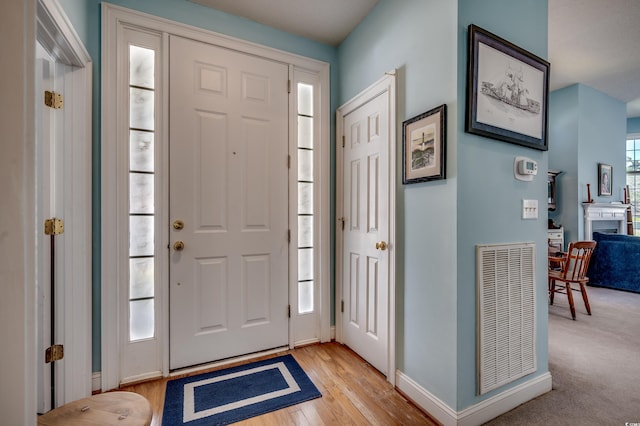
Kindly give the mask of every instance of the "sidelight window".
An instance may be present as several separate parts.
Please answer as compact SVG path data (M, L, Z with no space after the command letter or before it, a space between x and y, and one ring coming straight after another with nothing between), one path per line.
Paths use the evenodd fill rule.
M297 92L298 97L297 102L298 109L297 113L298 131L297 139L298 191L298 314L306 314L314 311L314 167L314 137L313 126L314 122L313 109L313 85L298 83Z
M136 341L155 337L155 245L154 241L155 221L155 163L154 159L155 113L155 80L154 76L155 66L155 52L151 49L130 45L129 50L129 266L129 341Z

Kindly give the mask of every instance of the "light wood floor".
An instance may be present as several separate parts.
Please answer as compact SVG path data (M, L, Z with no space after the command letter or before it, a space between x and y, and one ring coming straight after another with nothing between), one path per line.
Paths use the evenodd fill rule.
M292 354L322 394L322 397L237 423L239 425L392 425L438 425L394 389L381 374L348 348L338 343L330 343L306 346L285 352ZM146 397L151 403L154 414L152 425L160 426L167 378L125 387L120 390L136 392Z

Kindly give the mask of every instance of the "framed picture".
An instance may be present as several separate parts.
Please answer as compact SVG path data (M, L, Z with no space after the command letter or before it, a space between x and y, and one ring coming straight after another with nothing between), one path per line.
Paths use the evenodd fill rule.
M407 184L434 180L445 179L446 152L446 105L444 104L403 122L403 183Z
M598 166L598 196L612 196L612 166L607 164L599 163Z
M550 72L548 62L521 48L473 24L468 27L468 61L465 132L471 133L541 150L548 150L548 92Z

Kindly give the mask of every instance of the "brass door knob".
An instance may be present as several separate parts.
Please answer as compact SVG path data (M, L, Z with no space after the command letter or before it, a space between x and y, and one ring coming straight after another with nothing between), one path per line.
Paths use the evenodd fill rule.
M178 251L182 251L185 247L185 244L181 241L176 241L173 246L174 250Z
M387 243L385 241L376 242L375 246L376 248L376 249L384 251L387 247Z
M184 222L181 220L175 220L173 223L173 228L176 230L182 230L184 227Z

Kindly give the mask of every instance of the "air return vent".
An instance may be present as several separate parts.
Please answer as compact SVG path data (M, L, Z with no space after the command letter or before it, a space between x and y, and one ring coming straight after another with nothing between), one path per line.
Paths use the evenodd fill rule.
M477 257L478 311L477 367L479 394L483 394L535 371L536 367L535 286L535 243L517 243L500 245L476 245Z

